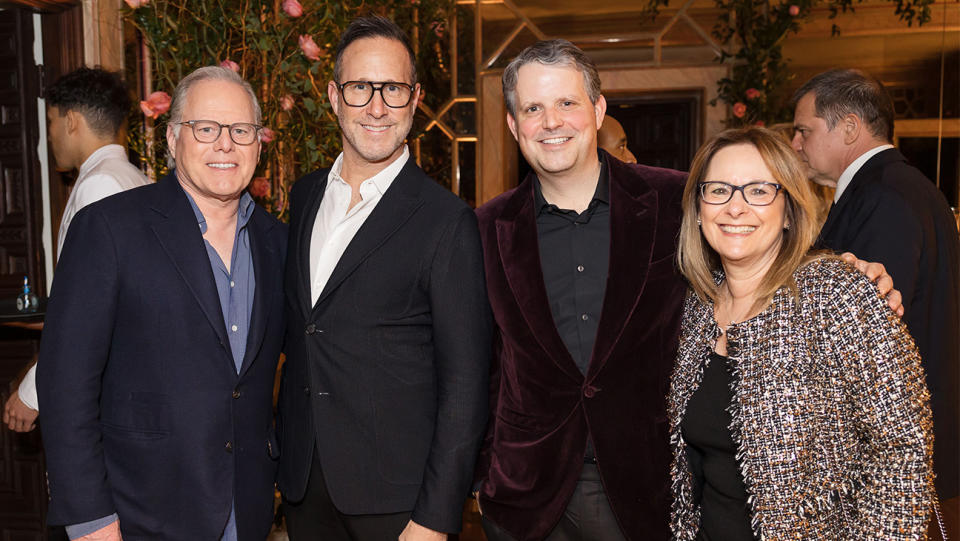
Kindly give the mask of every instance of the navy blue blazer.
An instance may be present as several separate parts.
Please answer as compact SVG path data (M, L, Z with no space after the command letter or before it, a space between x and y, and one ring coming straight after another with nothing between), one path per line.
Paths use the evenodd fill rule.
M221 535L234 501L240 541L262 541L269 531L273 510L276 446L273 433L272 391L284 326L282 276L286 247L286 227L258 206L248 224L256 287L245 357L239 375L232 359L214 278L194 212L173 174L155 184L121 193L84 208L72 222L53 283L41 346L37 378L51 499L47 521L53 525L82 523L117 512L124 539L215 540Z
M930 393L934 422L934 466L938 493L944 499L957 497L960 478L957 457L960 453L960 396L958 392L960 353L960 245L956 223L944 197L930 180L909 164L897 149L888 149L873 156L860 168L830 212L821 232L818 247L851 252L861 259L883 263L903 296L904 320L920 352Z

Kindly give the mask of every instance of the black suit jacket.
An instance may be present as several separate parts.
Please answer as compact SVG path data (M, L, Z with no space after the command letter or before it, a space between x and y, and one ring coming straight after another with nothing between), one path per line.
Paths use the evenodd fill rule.
M413 521L438 531L459 532L462 510L486 420L491 323L485 291L479 236L474 214L466 204L428 178L410 159L347 247L315 305L311 306L309 250L312 231L330 170L317 170L298 181L291 192L291 232L285 285L289 323L280 406L282 449L279 483L286 499L299 502L305 492L314 446L318 450L329 492L338 510L350 514L412 512Z
M943 499L958 495L959 415L958 389L960 353L960 251L956 222L942 194L920 171L909 165L897 149L887 149L876 154L861 167L830 212L820 234L819 247L851 252L861 259L883 263L903 296L904 320L919 349L926 372L934 419L935 443L934 461L938 491Z
M176 178L172 174L155 184L121 193L85 207L72 221L53 284L41 345L38 384L51 499L48 517L49 524L78 524L118 512L123 539L218 540L234 502L240 541L262 541L269 531L273 510L273 484L275 472L272 389L283 336L282 269L286 250L286 227L258 206L248 224L256 283L248 342L240 373L235 369L212 270L195 215Z

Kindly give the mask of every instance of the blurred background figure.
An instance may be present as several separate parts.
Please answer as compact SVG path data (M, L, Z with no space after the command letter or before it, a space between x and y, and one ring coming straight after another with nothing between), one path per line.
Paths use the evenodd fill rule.
M612 156L623 162L634 164L638 162L627 146L627 137L624 129L620 123L613 117L606 115L598 132L598 146L608 152Z

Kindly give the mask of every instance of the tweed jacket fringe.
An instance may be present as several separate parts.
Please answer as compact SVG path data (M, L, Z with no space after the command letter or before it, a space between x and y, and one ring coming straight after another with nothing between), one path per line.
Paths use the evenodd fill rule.
M838 259L817 259L794 272L799 296L782 287L766 310L748 321L730 325L727 331L729 364L732 375L731 431L747 492L753 532L760 540L892 540L925 539L933 494L931 409L919 355L903 323L888 309L869 279ZM699 388L704 366L720 332L713 317L713 305L690 292L685 302L680 345L668 400L671 445L673 450L671 529L676 540L694 540L699 527L700 507L693 499L695 481L689 467L681 425L690 396Z

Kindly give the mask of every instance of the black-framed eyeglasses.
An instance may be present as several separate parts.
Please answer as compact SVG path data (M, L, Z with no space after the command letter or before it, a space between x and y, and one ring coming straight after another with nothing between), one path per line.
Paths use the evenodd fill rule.
M704 203L715 205L725 204L731 200L735 192L739 191L747 204L754 206L767 206L773 202L782 186L776 183L766 182L754 182L739 186L717 181L699 182L700 195Z
M367 105L373 98L375 91L379 91L384 103L391 108L403 108L409 104L413 95L414 86L403 82L387 81L383 82L361 81L349 81L342 83L338 83L337 87L346 105L353 107L362 107Z
M190 126L194 136L197 141L203 143L214 143L220 136L223 128L227 128L230 139L236 144L241 145L249 145L254 143L257 139L258 132L262 129L262 126L250 123L245 123L221 124L215 121L207 120L191 120L177 123Z

